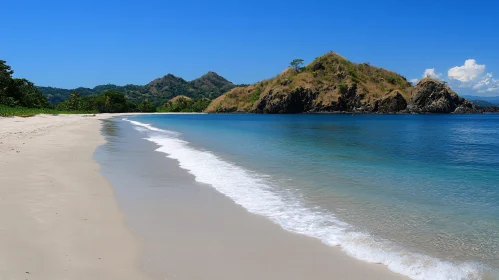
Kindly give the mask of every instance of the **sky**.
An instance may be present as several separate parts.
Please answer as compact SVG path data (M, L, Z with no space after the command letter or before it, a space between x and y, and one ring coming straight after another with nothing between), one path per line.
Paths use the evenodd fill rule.
M0 0L0 11L2 15L2 34L0 38L0 60L4 60L14 69L16 77L24 77L38 85L67 88L88 87L104 84L146 84L152 80L170 73L188 80L194 79L210 71L214 71L235 83L252 83L275 76L287 67L294 58L302 58L307 63L331 50L354 62L365 62L397 72L414 82L428 75L446 81L460 94L487 96L499 96L499 2L490 0L460 1L443 0L426 2L391 0L324 1L266 0L241 1L147 0L64 0Z

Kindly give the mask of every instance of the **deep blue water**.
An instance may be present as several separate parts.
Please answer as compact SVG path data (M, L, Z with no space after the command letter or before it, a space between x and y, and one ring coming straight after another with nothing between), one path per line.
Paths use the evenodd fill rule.
M499 115L325 115L146 115L128 118L144 133L144 137L160 145L160 151L179 161L181 166L195 175L198 180L209 184L252 212L268 217L288 230L318 238L328 245L340 245L346 253L363 260L382 263L395 271L417 279L498 279L499 259Z

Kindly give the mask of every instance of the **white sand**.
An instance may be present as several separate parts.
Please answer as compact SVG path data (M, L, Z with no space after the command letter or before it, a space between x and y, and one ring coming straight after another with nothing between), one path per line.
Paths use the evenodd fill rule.
M0 280L19 279L85 279L147 279L138 266L140 254L139 240L125 227L123 214L119 211L112 188L98 172L99 166L93 159L93 154L97 146L104 142L100 132L100 117L83 117L79 115L66 115L56 116L41 115L29 118L0 118Z
M214 279L407 279L389 271L383 266L361 262L348 257L337 248L331 248L314 239L289 233L262 217L252 215L209 187L197 185L191 175L172 165L170 178L183 177L182 181L168 180L172 184L185 186L185 190L194 194L179 204L175 204L176 196L155 194L162 214L144 216L140 220L155 227L143 227L149 233L142 237L152 242L142 244L125 224L125 219L116 202L112 187L98 172L99 166L92 157L96 147L105 142L100 133L100 119L110 115L87 117L79 115L66 115L56 116L41 115L29 118L0 118L0 280L35 279L51 280L68 279L96 280L149 279ZM156 154L156 160L164 160L164 155ZM146 258L150 259L144 268L140 267ZM151 202L150 207L158 206Z

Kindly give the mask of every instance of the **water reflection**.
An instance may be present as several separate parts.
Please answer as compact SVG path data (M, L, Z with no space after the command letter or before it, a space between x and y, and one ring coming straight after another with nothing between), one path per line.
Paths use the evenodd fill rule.
M108 120L102 120L102 124L101 131L102 135L106 138L106 143L102 146L106 151L111 152L115 152L118 150L117 149L115 144L120 141L120 139L123 135L122 129L119 124L119 122L115 120L110 119Z

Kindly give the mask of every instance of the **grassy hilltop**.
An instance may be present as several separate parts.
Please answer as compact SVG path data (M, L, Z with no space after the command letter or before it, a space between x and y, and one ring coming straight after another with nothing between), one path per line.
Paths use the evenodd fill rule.
M349 61L340 55L330 52L316 59L305 67L288 68L276 77L245 87L236 87L213 101L207 108L206 112L241 112L266 113L340 112L391 113L403 112L411 113L451 113L466 102L461 98L452 98L458 95L443 83L429 79L424 79L414 87L406 78L394 72L369 65L368 63L357 64ZM466 109L459 112L475 112L476 108L467 108L472 106L466 103ZM427 95L429 89L431 93Z

